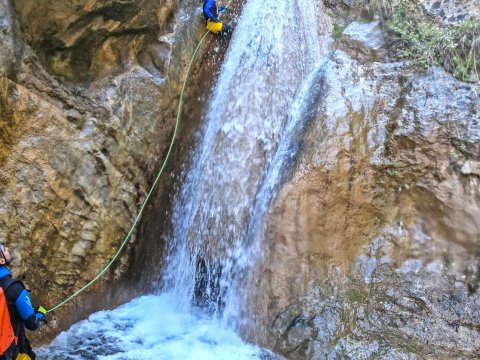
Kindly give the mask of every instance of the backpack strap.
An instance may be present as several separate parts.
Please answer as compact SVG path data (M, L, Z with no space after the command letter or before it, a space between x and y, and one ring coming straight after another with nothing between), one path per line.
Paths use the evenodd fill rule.
M0 286L3 290L8 304L10 305L14 304L18 297L25 288L24 284L21 281L12 279L11 275L8 275L0 279ZM20 286L11 286L15 284L19 284ZM8 299L12 300L14 301L8 301L10 300Z

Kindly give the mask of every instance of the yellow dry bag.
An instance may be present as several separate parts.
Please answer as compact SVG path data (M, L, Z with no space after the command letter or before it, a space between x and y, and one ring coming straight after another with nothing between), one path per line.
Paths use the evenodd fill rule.
M22 353L21 353L17 355L16 360L31 360L31 357L29 355Z
M214 33L218 33L222 31L223 27L223 23L221 22L213 22L215 21L208 20L207 23L207 29Z

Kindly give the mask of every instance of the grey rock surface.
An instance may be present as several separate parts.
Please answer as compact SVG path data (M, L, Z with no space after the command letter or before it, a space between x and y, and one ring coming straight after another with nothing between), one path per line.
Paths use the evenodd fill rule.
M477 86L462 83L440 69L431 69L426 73L417 73L401 63L361 63L338 51L333 53L319 69L315 91L320 91L319 101L311 111L315 116L303 140L302 152L291 180L285 185L272 210L263 235L270 246L265 249L264 262L257 271L267 275L256 286L271 295L254 297L251 304L268 315L264 322L255 319L257 326L266 330L258 339L265 345L273 343L276 351L290 359L351 358L359 359L476 358L480 355L479 318L480 293L478 289L480 236L480 181L475 169L480 156L480 102Z
M480 21L480 1L476 0L422 0L418 1L427 12L441 19L445 24L456 24L474 18Z

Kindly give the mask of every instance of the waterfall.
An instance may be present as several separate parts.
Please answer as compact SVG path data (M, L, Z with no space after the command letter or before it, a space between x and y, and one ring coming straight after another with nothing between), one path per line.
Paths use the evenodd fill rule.
M325 42L320 39L321 30L317 20L319 6L314 1L300 0L282 0L267 2L259 0L250 0L245 6L231 42L217 82L210 99L206 120L198 148L194 149L191 162L181 191L175 201L173 213L173 237L167 262L164 291L172 291L175 298L188 308L192 302L214 312L223 313L225 322L235 323L242 305L241 283L249 280L239 278L257 261L260 249L254 240L256 232L280 175L282 165L289 156L288 147L279 148L280 143L290 144L288 137L305 116L299 115L299 101L309 93L299 90L308 80L325 51Z
M243 342L233 330L247 327L245 313L248 291L255 291L251 270L262 257L262 245L258 239L264 216L279 184L295 157L306 123L312 116L312 106L321 93L319 78L322 56L326 53L327 41L320 35L326 32L321 22L321 0L249 0L245 5L231 41L217 81L209 99L207 115L179 192L174 200L172 219L172 237L169 246L163 285L159 295L151 295L136 299L112 311L97 312L60 335L50 346L39 349L39 359L136 359L140 358L177 359L230 359L233 353L237 359L275 359L273 354Z

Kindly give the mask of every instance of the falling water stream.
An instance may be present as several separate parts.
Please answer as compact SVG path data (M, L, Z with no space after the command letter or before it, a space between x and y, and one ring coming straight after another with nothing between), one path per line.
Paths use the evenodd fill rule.
M249 0L245 5L232 39L218 79L210 97L207 115L181 189L174 202L172 221L173 232L168 255L164 283L158 294L141 297L112 311L97 312L58 336L50 346L38 350L42 359L245 359L266 358L267 352L242 341L234 331L245 325L243 315L247 304L244 290L250 281L248 270L260 259L261 246L256 239L263 216L275 192L276 185L281 181L282 171L295 154L298 134L308 117L308 102L315 74L325 50L317 17L319 11L314 0Z

